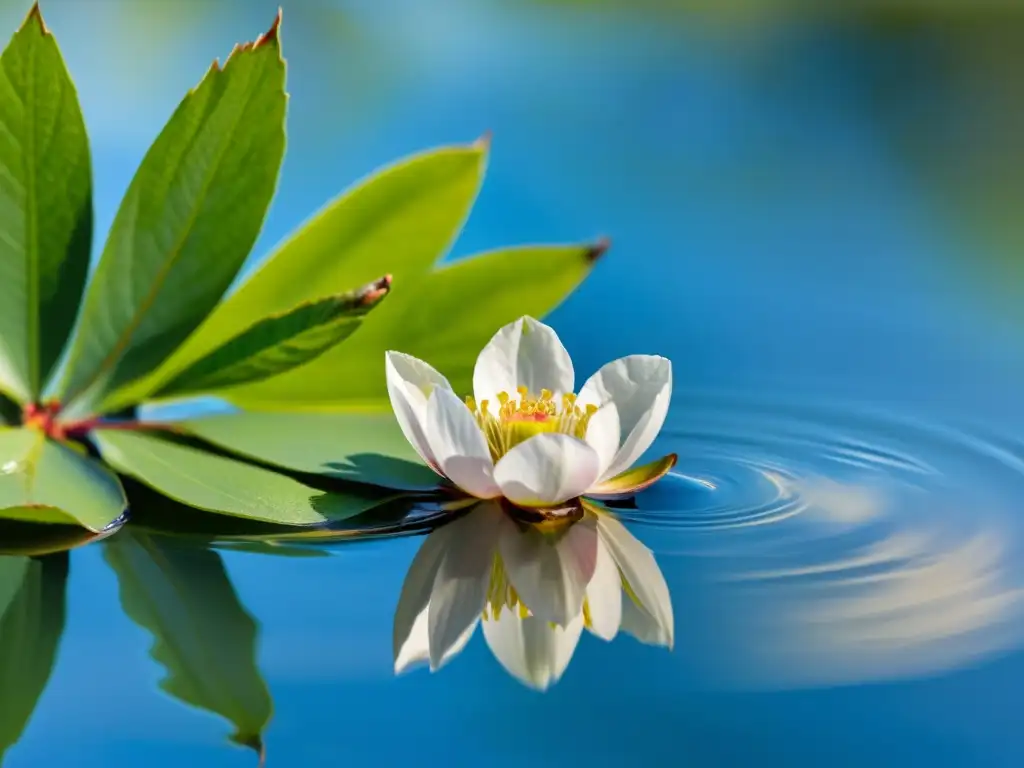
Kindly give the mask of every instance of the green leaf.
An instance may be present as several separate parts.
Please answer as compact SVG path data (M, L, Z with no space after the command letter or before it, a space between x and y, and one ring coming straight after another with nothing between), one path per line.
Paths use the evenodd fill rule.
M89 148L85 126L74 87L56 43L35 6L0 57L0 217L0 388L22 402L35 400L59 356L76 318L89 265L93 215Z
M255 409L278 410L373 408L390 410L384 375L384 350L393 349L419 357L446 375L457 393L471 392L472 371L477 355L498 328L523 315L544 316L583 280L606 246L602 243L595 246L537 246L502 250L455 263L428 274L406 293L395 292L384 307L365 320L360 333L340 348L330 351L300 370L232 390L225 395L236 404Z
M0 578L18 579L17 571L21 570L20 582L0 617L0 763L8 749L19 740L50 677L65 624L68 557L66 552L37 559L15 558L23 566L5 564L0 570ZM0 591L11 591L11 584L4 584Z
M413 289L419 277L445 252L460 230L478 192L485 167L487 142L478 142L470 146L448 147L413 156L375 173L333 201L289 237L230 297L220 304L198 330L154 374L116 394L116 403L104 403L105 412L141 400L186 367L269 314L286 311L301 302L316 300L365 283L385 272L391 273L396 283L387 304Z
M118 530L120 526L111 526L98 534L83 528L77 524L62 524L31 522L22 520L0 519L0 556L16 555L37 556L70 550L102 538ZM123 522L127 519L123 515L118 522Z
M269 470L141 433L113 430L97 430L92 436L105 460L119 471L137 479L170 498L203 510L272 523L291 525L316 525L331 519L343 519L365 511L380 502L370 497L321 491Z
M126 507L125 495L116 477L98 462L49 439L39 430L20 428L0 428L0 517L37 522L78 524L92 531L100 531L121 516Z
M275 25L254 43L236 47L222 69L216 62L196 89L187 95L144 158L117 213L100 262L87 293L81 322L69 355L67 372L55 395L66 402L89 390L90 400L153 370L203 321L235 277L257 237L275 187L284 149L285 73Z
M440 477L425 465L405 438L392 412L368 413L267 413L245 412L197 419L185 423L183 427L198 437L233 452L294 471L326 475L343 479L409 490L435 488Z
M218 554L193 543L126 530L104 544L104 557L118 576L122 608L134 622L151 633L154 639L151 655L168 673L159 685L167 693L185 703L222 716L236 727L230 740L263 753L262 734L272 716L273 707L270 694L256 664L257 624L240 602Z
M359 327L365 314L382 300L389 290L390 278L385 277L357 290L300 305L286 313L269 317L257 323L192 365L155 393L154 397L165 397L211 391L268 378L308 363L349 336Z

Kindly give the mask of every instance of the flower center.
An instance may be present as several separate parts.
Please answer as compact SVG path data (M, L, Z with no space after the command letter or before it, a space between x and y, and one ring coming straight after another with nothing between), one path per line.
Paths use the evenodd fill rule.
M500 554L495 554L493 559L490 579L485 604L481 615L484 620L498 620L503 611L516 612L522 619L530 616L530 611L520 599L517 592L507 576Z
M562 396L560 403L555 400L551 391L544 388L538 397L531 396L526 387L518 387L518 400L503 392L497 394L498 409L497 416L489 410L490 401L482 400L478 405L473 397L466 397L466 405L475 416L487 440L492 457L496 461L513 447L538 434L551 432L571 435L583 440L590 417L597 411L597 406L591 404L582 409L576 403L576 396L570 393Z

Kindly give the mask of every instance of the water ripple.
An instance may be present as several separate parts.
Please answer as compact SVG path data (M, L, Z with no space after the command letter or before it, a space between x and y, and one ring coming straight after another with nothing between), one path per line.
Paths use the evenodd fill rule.
M862 409L692 396L675 409L658 447L680 454L676 472L619 512L657 555L677 603L679 663L690 666L692 679L746 685L818 685L921 674L959 666L1022 645L1024 634L1024 441L987 430L964 428Z

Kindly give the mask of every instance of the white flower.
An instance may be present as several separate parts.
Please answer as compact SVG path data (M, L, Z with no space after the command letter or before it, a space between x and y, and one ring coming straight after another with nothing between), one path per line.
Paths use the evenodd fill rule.
M520 507L553 508L580 496L622 495L645 488L670 470L677 458L673 455L631 470L632 465L651 445L665 421L671 394L671 363L664 357L644 355L627 356L604 366L586 382L577 397L574 393L574 372L571 359L552 328L526 316L500 329L479 355L474 369L473 396L460 400L440 373L422 360L394 351L386 352L386 378L391 403L406 438L430 467L470 496L485 499L504 497Z
M539 526L519 524L504 512L499 502L484 502L428 535L408 571L396 610L393 641L396 674L417 662L428 662L435 671L465 647L481 619L486 642L505 670L526 684L542 690L559 679L569 663L584 627L604 640L612 640L621 628L644 642L671 647L673 640L673 614L668 588L651 552L609 514L587 504L582 520Z

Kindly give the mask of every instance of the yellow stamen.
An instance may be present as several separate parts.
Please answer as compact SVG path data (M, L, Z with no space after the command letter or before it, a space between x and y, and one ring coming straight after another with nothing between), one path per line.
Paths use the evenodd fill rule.
M473 412L487 440L492 457L496 461L516 445L536 435L549 432L567 434L583 439L589 420L597 410L597 406L589 405L583 408L577 405L577 397L571 393L566 393L556 402L553 390L542 388L538 397L531 397L528 387L520 386L516 391L519 397L515 400L506 392L495 393L499 407L496 415L489 411L489 400L481 400L477 406L473 398L466 398L466 404Z

